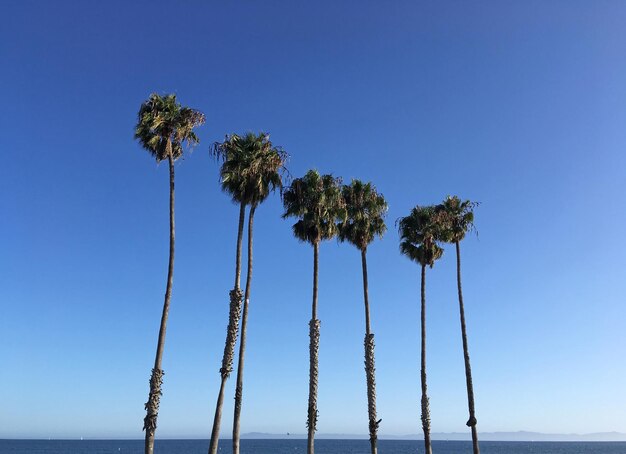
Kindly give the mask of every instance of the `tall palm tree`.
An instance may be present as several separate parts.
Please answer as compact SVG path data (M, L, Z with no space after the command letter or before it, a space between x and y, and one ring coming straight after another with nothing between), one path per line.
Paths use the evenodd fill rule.
M240 288L242 244L246 202L242 195L241 180L242 169L246 167L249 158L246 154L246 150L241 146L241 137L236 134L226 135L224 142L216 142L211 146L210 154L223 163L220 169L221 190L231 195L233 202L239 203L239 216L236 249L235 277L233 289L229 293L229 318L222 362L220 370L221 379L212 430L209 453L213 454L217 452L225 385L227 380L231 373L241 314L243 293Z
M339 225L339 241L347 241L355 246L360 250L361 254L365 311L365 337L364 341L365 353L365 363L371 454L377 454L377 431L381 420L377 420L376 405L375 372L374 341L374 335L371 331L368 290L368 279L366 255L368 246L378 235L381 239L386 230L384 218L387 212L388 206L383 196L377 193L376 188L370 183L364 183L359 180L352 180L351 185L343 185L342 192L346 208L346 220Z
M229 319L221 370L221 382L216 407L210 444L209 453L213 454L217 453L225 387L226 382L232 372L235 348L239 329L239 322L242 315L242 299L244 295L240 288L242 244L246 205L252 205L249 224L252 224L256 205L266 198L270 190L280 186L280 175L273 175L270 168L283 166L278 161L284 162L286 154L280 150L272 147L267 135L249 133L245 135L230 134L223 142L214 142L209 153L222 162L220 172L221 190L231 195L233 202L240 204L236 253L235 280L234 287L230 292L230 302ZM249 292L250 274L247 287ZM251 238L249 238L249 248L251 248ZM249 267L251 267L251 257L249 257Z
M437 212L434 207L425 207L415 206L409 215L398 220L398 225L400 237L400 250L402 254L421 265L421 389L422 393L421 400L421 418L424 435L425 450L426 454L432 454L430 434L430 421L429 400L427 394L426 369L426 266L433 267L435 261L442 256L443 250L436 244L439 237L439 228Z
M174 166L174 161L183 155L183 144L195 145L200 141L192 129L205 123L205 115L198 111L187 107L182 107L176 100L176 96L172 94L163 96L156 94L151 94L149 98L142 104L138 113L138 119L134 136L140 143L158 162L167 159L169 164L169 180L170 192L169 203L170 233L168 274L154 366L151 373L149 398L145 406L147 412L143 428L146 432L145 441L145 454L153 454L154 442L164 372L161 367L173 280L175 233L174 204L175 197L174 186L175 179Z
M468 400L469 418L466 425L471 428L473 447L473 454L479 454L480 452L476 428L477 422L475 415L474 396L466 327L465 315L461 281L461 267L460 244L468 231L474 230L474 218L473 209L479 204L468 200L462 201L456 196L449 197L438 207L440 213L440 221L443 229L442 236L444 240L449 243L454 243L456 248L457 270L457 283L462 339L465 369Z
M237 373L232 443L233 447L233 454L239 454L240 448L240 421L243 392L244 357L246 344L246 333L252 274L253 246L253 221L256 210L259 204L266 200L270 193L276 189L283 189L282 175L287 157L286 153L278 147L274 147L269 139L269 135L262 133L258 135L250 133L243 138L242 147L247 150L251 157L250 164L242 173L243 193L243 198L250 206L248 224L247 273L241 325L241 334Z
M300 241L310 243L314 250L312 315L309 325L310 346L309 390L307 420L308 435L307 454L314 454L314 435L318 418L317 401L318 375L318 358L321 321L317 319L318 267L320 241L331 239L338 233L337 222L343 220L345 216L345 211L340 187L341 181L331 175L321 175L315 170L309 170L304 177L294 179L289 187L283 192L283 202L285 210L283 218L294 217L299 220L292 226L294 236Z

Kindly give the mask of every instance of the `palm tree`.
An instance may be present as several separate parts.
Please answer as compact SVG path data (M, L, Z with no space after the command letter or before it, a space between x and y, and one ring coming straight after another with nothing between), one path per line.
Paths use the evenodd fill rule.
M377 420L376 407L374 336L371 332L370 321L368 289L368 280L366 256L368 246L377 235L381 239L386 230L384 219L388 207L384 197L376 192L376 188L370 183L365 184L359 180L352 180L351 185L343 185L342 192L346 207L346 220L339 225L339 241L347 241L355 246L360 250L361 254L365 311L365 326L366 330L364 342L365 350L365 362L371 454L377 454L377 431L381 420Z
M400 250L402 254L421 265L421 389L422 393L421 400L421 416L426 454L432 454L430 434L430 421L429 400L427 394L426 371L426 329L425 325L426 319L426 296L425 292L426 278L426 266L433 267L435 261L442 256L443 250L436 244L439 237L439 226L437 222L437 213L434 207L425 207L415 206L409 215L398 220L400 239Z
M175 194L174 189L175 176L174 171L174 161L183 155L183 144L195 145L200 141L192 129L205 123L205 116L200 112L191 108L183 107L176 101L176 95L172 94L163 96L156 94L151 94L149 98L142 104L138 113L138 119L134 136L140 143L158 162L167 159L169 163L169 176L170 194L169 203L170 233L168 274L154 366L151 373L149 398L145 406L147 412L143 428L146 432L145 441L145 454L153 454L154 442L164 372L161 367L166 330L173 280L175 232L174 207Z
M271 179L275 177L269 169L273 166L278 166L277 159L284 162L286 156L282 151L272 148L268 135L262 134L256 136L251 133L243 136L232 134L222 142L215 142L212 146L210 152L215 158L223 162L219 172L222 190L231 195L233 202L239 204L239 215L234 288L229 292L230 302L229 319L221 370L221 383L214 418L209 453L213 454L217 453L225 387L226 382L233 369L234 354L242 311L242 303L243 293L240 288L242 244L246 205L258 203L266 198L270 191L279 186L280 182ZM253 223L255 204L251 209L249 224ZM253 241L249 237L249 249ZM251 257L249 257L249 267L251 267ZM250 283L251 275L247 278Z
M237 373L233 429L233 454L239 454L240 446L240 421L243 391L244 356L245 352L247 320L252 272L253 248L253 221L256 209L269 195L273 191L278 188L282 190L282 174L287 157L286 153L279 148L273 146L269 139L269 135L262 133L258 135L249 132L242 140L242 146L251 157L250 163L242 173L243 191L243 198L250 206L248 224L247 273L241 325L241 334Z
M321 322L317 318L318 269L319 247L321 241L331 239L338 233L337 221L343 220L345 213L340 187L341 181L331 175L321 175L315 170L309 170L304 177L294 179L289 187L284 191L283 202L285 210L282 218L295 217L299 219L292 227L294 235L299 241L311 243L314 250L312 315L309 324L310 347L309 391L307 419L308 437L307 454L314 454L314 435L318 418L317 401L318 375L318 357Z
M238 333L243 294L240 288L242 243L246 202L241 195L240 175L247 162L245 151L241 146L241 138L235 134L226 137L223 142L215 142L212 146L210 152L215 158L223 161L220 171L221 188L225 192L230 194L234 202L239 204L239 216L236 249L236 258L234 287L229 293L230 304L229 309L229 318L221 369L219 371L221 375L221 383L217 401L209 449L209 453L215 454L217 450L223 403L225 384L232 370L234 351Z
M460 244L468 231L474 230L474 226L473 222L474 218L473 210L478 204L469 200L461 201L457 196L449 197L438 207L441 214L440 219L443 229L442 235L444 240L449 243L454 243L456 248L457 268L457 282L460 316L463 349L468 400L469 418L466 425L471 428L474 454L479 454L480 452L476 428L477 422L475 415L473 386L467 337L461 281L461 267Z

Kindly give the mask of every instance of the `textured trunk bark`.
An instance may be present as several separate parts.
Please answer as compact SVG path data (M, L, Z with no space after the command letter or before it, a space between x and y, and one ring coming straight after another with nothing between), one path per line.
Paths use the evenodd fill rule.
M466 325L464 311L464 305L462 293L461 274L461 265L460 246L459 241L456 241L457 271L457 281L459 304L463 348L468 399L469 418L466 425L471 428L473 448L473 454L480 454L476 425L477 421L475 416L474 397L469 352L466 329Z
M421 388L422 392L421 401L421 418L424 435L425 453L428 454L432 454L430 434L430 423L429 400L427 396L426 369L426 296L425 291L426 269L426 265L423 264L421 270Z
M157 424L159 406L162 393L161 388L164 373L161 367L171 295L173 282L175 239L175 220L174 216L175 210L174 204L175 198L175 180L174 161L171 149L171 142L168 141L169 180L170 192L170 204L169 208L170 228L169 256L167 281L163 308L161 320L154 366L150 380L150 387L149 398L145 405L146 415L143 428L146 432L145 439L145 454L152 454L154 450L154 441Z
M233 358L236 344L242 307L242 293L240 287L241 265L241 259L243 230L245 218L245 204L241 202L239 216L236 257L235 287L229 292L230 302L229 319L221 370L221 383L216 406L209 449L209 454L216 454L218 449L220 427L225 387L225 383L232 371Z
M365 366L367 390L369 427L371 454L377 454L377 433L380 420L377 420L376 403L375 361L374 348L374 334L371 333L368 289L368 280L366 254L366 249L362 249L361 252L363 279L364 302L365 308L366 333L364 342L365 352Z
M320 322L317 318L318 271L319 245L319 241L314 243L314 265L312 315L309 325L310 345L310 365L307 427L308 429L307 454L314 454L314 437L318 417L317 402L318 378L318 360L320 332Z
M238 362L236 386L234 414L233 433L232 439L233 447L233 454L239 454L240 448L240 421L242 401L244 364L244 358L246 342L246 337L247 319L252 277L253 251L253 223L256 205L252 205L249 212L248 233L247 266L247 273L241 325L241 331L239 357Z

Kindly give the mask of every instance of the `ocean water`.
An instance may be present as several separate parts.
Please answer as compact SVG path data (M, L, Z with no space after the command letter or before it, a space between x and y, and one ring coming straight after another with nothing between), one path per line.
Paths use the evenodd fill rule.
M0 454L143 454L143 440L22 440L0 440ZM626 442L494 442L486 441L480 443L482 454L626 454ZM241 443L241 454L299 454L306 453L306 440L255 440L243 439ZM369 454L369 440L316 440L315 445L316 454ZM208 440L156 440L155 447L155 454L206 454L208 447ZM379 440L378 448L379 454L409 454L424 453L423 441ZM471 442L463 441L433 441L433 454L472 454ZM231 454L230 440L223 440L220 444L219 452L223 454Z
M143 440L0 440L0 454L143 454ZM626 442L510 442L482 441L480 447L481 454L626 454ZM241 454L299 454L306 453L306 440L241 440ZM369 440L315 440L315 450L316 454L369 454ZM157 440L155 446L155 454L206 454L209 445L208 440ZM415 454L424 452L424 442L419 440L378 440L378 450L379 454ZM433 454L471 454L472 449L471 441L433 441ZM223 440L218 451L222 454L231 454L230 440Z

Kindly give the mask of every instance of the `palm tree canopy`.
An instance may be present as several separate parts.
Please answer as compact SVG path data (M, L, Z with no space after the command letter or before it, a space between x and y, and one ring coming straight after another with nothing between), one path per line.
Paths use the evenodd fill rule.
M381 238L386 231L386 227L384 219L388 209L388 206L383 196L377 192L375 187L370 183L364 183L357 179L353 179L350 185L344 185L342 189L342 195L344 199L346 212L346 217L345 221L340 223L338 237L340 241L347 241L354 245L361 250L364 250L374 239L377 236Z
M154 93L141 105L138 115L138 119L134 135L135 139L138 139L142 146L154 156L158 162L168 158L168 143L170 144L172 157L175 160L183 154L183 144L195 145L200 141L192 129L201 125L206 121L203 113L197 110L181 106L176 100L176 95L172 94L163 96Z
M439 259L443 254L443 249L437 245L437 241L440 241L442 233L438 215L439 213L437 207L429 206L423 207L417 206L412 209L410 214L406 217L400 218L397 222L400 238L400 252L405 255L410 259L422 265L432 267L435 261Z
M448 196L444 202L436 207L439 213L439 219L442 229L441 233L443 241L452 243L463 240L467 232L475 230L474 223L474 215L473 210L479 203L468 200L463 201L457 196Z
M250 132L242 136L235 134L227 135L223 142L216 142L212 145L210 153L219 160L223 161L220 171L220 179L222 190L230 194L235 202L256 205L264 201L273 190L278 189L282 191L283 184L282 177L285 171L284 165L289 155L279 147L275 147L271 142L267 133L254 134Z
M403 241L400 245L400 252L411 260L422 265L433 267L435 261L439 259L443 254L443 249L434 243L427 247L427 246L423 244L417 246L412 243Z
M294 236L301 241L314 244L320 241L333 238L338 232L337 222L343 222L345 218L345 205L340 190L341 180L329 174L321 175L315 170L309 170L304 177L294 179L291 184L283 193L283 203L285 210L282 218L295 217L299 220L292 226Z

